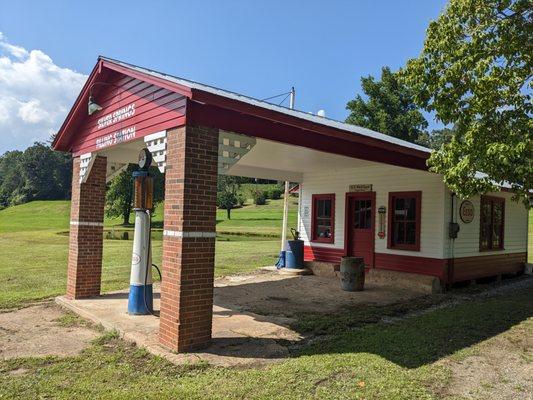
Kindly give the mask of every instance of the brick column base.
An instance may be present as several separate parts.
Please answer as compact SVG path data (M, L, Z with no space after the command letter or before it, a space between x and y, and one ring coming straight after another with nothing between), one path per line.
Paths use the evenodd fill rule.
M165 177L164 231L163 248L163 258L159 339L161 344L173 350L181 352L196 350L208 346L211 340L215 244L217 168L218 156L218 130L207 128L186 126L167 132L167 163Z
M103 238L103 224L105 195L107 159L99 156L95 160L86 183L79 183L80 158L73 158L73 170L70 227L70 237L68 263L67 290L67 298L75 299L100 296Z

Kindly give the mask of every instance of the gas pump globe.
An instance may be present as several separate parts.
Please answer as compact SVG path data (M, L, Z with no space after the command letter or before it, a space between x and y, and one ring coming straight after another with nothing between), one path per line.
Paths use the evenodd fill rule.
M152 156L149 150L144 147L139 154L138 164L140 169L133 172L134 184L134 194L133 209L135 213L135 222L132 257L130 281L130 289L128 303L128 313L134 315L144 315L153 313L153 293L151 268L152 264L151 249L151 213L153 209L153 177L149 175L149 170L152 160Z

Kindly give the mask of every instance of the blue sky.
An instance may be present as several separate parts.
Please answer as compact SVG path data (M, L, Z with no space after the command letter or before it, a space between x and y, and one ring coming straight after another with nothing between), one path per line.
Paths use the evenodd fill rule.
M0 106L0 128L11 131L11 139L0 142L0 153L11 148L21 148L57 129L77 93L85 75L89 73L99 54L104 55L259 98L263 98L287 91L294 85L297 91L296 108L313 112L324 109L328 117L341 120L347 116L346 103L360 92L360 76L379 75L382 66L387 65L394 69L403 66L408 59L417 56L422 48L426 26L443 10L446 0L316 1L96 1L16 1L0 2L0 66L9 62L11 81L7 81L8 73L0 71L0 97L10 97L13 101ZM55 89L59 104L52 110L45 110ZM21 70L30 75L15 87L13 81ZM2 122L16 114L22 122L10 121L2 127ZM40 94L34 95L30 86L39 86ZM49 93L46 88L46 81L54 83ZM46 74L51 70L56 74L49 79Z

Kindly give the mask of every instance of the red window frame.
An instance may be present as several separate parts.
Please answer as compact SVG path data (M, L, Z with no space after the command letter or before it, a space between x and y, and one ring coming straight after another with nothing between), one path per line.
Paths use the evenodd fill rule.
M327 243L334 243L335 225L335 194L313 194L312 197L312 215L311 232L312 230L311 240L312 242ZM320 200L331 200L331 237L329 238L317 237L316 231L317 223L317 211L318 211L316 203Z
M406 192L389 192L388 228L388 241L387 246L389 249L393 249L415 251L420 251L420 241L421 219L421 203L422 191L408 191ZM415 204L416 208L415 213L415 220L404 220L404 224L415 222L415 244L395 244L393 236L394 232L393 228L394 224L394 210L395 200L399 198L410 199L415 199Z
M480 217L479 240L479 251L497 251L504 250L504 243L505 221L505 199L500 197L482 195L480 198L480 212L479 210ZM494 224L494 203L500 203L502 207L502 217L500 229L500 242L498 247L493 247L493 240L492 235ZM483 204L489 202L491 206L491 228L489 234L488 241L488 245L483 245L482 236L484 222L483 217Z

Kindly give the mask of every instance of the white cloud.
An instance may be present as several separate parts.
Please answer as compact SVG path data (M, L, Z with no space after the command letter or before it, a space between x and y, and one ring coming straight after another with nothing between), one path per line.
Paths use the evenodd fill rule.
M67 68L63 68L55 64L49 56L40 50L27 50L22 47L9 43L4 35L0 31L0 155L8 150L23 149L30 145L35 141L45 141L58 130L85 81L87 76Z

